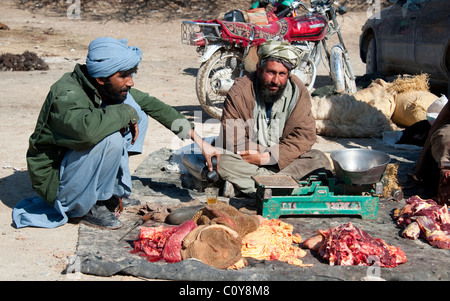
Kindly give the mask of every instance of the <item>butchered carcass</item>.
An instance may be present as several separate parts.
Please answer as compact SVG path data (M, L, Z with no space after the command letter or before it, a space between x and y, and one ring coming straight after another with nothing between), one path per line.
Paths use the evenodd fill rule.
M334 227L327 230L318 230L319 234L322 238L315 237L310 241L315 243L309 243L307 239L303 245L305 247L311 247L317 250L320 257L328 261L330 265L363 265L368 266L376 263L383 267L394 267L402 263L406 262L406 255L400 248L388 245L384 240L374 238L362 230L355 227L350 221L349 223Z
M430 199L424 200L417 196L411 196L406 202L405 206L394 211L393 218L396 219L398 225L405 228L402 232L403 237L411 239L416 239L421 237L429 242L433 246L443 249L450 249L450 215L446 205L442 206L437 204L435 201Z
M162 251L168 238L169 238L171 234L175 232L177 228L176 226L160 226L158 227L141 227L139 237L136 241L133 242L134 248L130 253L138 253L149 261L152 262L156 262L162 259Z
M441 227L431 218L427 216L418 216L416 220L423 234L429 243L434 246L438 248L445 249L450 249L450 231L441 230Z
M156 262L162 260L169 262L176 262L182 260L180 252L182 241L186 235L197 226L194 222L189 220L178 226L141 227L139 237L134 243L134 248L130 253L138 253L149 261L152 262Z
M421 231L419 224L416 222L411 222L410 224L406 226L404 230L402 232L401 236L405 238L413 239L414 240L419 238Z

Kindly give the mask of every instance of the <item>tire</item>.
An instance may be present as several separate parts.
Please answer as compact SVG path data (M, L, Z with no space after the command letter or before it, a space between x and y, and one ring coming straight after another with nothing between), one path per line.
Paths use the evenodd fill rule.
M318 66L322 58L322 45L319 41L315 46L311 54L312 59L316 67L317 66Z
M218 89L219 80L226 81L230 83L234 82L234 79L239 77L241 71L240 66L242 61L243 53L237 50L219 50L213 54L210 58L200 66L196 80L196 91L199 102L205 112L215 119L220 119L222 114L222 107L225 100L227 92L223 89Z
M309 54L309 56L307 59L303 54L302 59L296 69L292 70L291 73L297 76L301 80L308 90L310 92L314 91L313 90L317 74L317 67L320 62L322 58L322 54L321 53L322 47L320 43L316 43ZM300 52L304 51L301 46L293 44Z
M316 66L316 65L313 60L309 59L307 60L309 61L303 62L302 66L295 69L291 71L291 73L297 76L303 83L309 92L312 92L315 82L317 73Z
M377 64L377 59L376 44L375 37L373 36L369 39L367 51L366 54L366 74L370 74L375 73L378 71Z

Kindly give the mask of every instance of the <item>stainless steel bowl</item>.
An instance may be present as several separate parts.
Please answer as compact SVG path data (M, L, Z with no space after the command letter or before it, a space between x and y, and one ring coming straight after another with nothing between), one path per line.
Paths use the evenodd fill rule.
M385 171L387 165L390 161L390 156L384 152L367 149L354 149L346 149L335 151L331 153L331 158L333 162L336 175L337 178L344 181L349 180L351 184L362 185L378 183Z

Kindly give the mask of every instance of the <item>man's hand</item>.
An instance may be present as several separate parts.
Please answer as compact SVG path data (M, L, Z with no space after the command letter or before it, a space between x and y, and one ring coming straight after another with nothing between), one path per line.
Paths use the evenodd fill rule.
M130 131L132 135L132 139L131 144L133 145L137 139L139 133L139 129L138 124L137 122L133 124L133 123L130 122L128 126Z
M133 145L137 139L139 133L139 129L138 124L137 122L133 124L133 123L130 122L128 125L120 130L120 134L121 133L123 137L128 130L129 130L132 136L132 139L131 144Z
M217 172L219 169L219 164L221 153L220 151L210 144L204 141L203 140L202 147L202 154L204 155L209 171L212 171L213 169L211 158L215 156L217 160Z
M192 129L191 128L190 135L191 139L200 147L203 155L205 157L206 161L209 171L213 170L211 159L215 155L217 159L217 172L219 169L219 165L221 153L220 150L210 144L206 142Z
M270 161L270 153L267 152L263 153L260 152L255 150L248 150L244 151L238 151L237 154L241 156L243 160L251 164L257 165L258 166L265 165L269 165Z

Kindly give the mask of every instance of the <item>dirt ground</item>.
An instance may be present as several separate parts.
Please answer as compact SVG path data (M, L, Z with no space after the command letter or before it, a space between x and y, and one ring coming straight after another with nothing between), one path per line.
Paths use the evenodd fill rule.
M135 87L148 92L185 113L196 123L199 133L205 136L217 135L217 122L205 122L209 117L202 112L195 95L195 74L199 65L195 48L181 44L180 30L182 18L168 20L157 11L149 11L148 16L126 22L112 18L102 18L98 8L97 17L87 16L81 11L80 19L69 19L65 12L40 9L32 11L19 6L20 1L0 1L0 22L8 26L10 30L0 30L0 53L20 54L27 50L35 52L47 62L50 68L46 71L0 72L0 170L0 280L133 280L137 278L121 276L106 278L83 275L68 275L64 272L68 262L77 249L78 225L70 223L55 229L44 229L32 228L16 229L11 218L12 209L20 199L35 195L27 174L25 156L28 145L28 139L34 128L37 116L50 86L66 72L71 71L76 63L84 63L89 42L96 37L109 36L129 39L129 45L138 45L144 52L143 60L135 77ZM359 58L358 41L361 27L367 18L366 10L340 16L339 20L355 71L356 75L363 75L365 66ZM131 167L134 171L150 153L163 147L178 148L183 145L173 134L155 122L151 120L143 155L131 157ZM319 72L325 79L328 71L321 65ZM221 15L226 11L217 11L217 15Z

